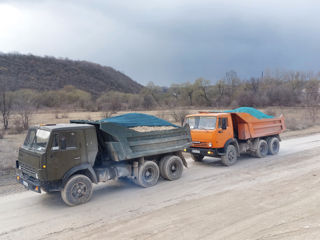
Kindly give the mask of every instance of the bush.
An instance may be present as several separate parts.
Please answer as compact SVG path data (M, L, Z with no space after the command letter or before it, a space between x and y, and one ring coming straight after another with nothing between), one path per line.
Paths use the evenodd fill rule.
M104 112L101 117L103 118L107 118L112 117L112 115L116 113L115 111L106 111L108 112Z
M181 124L182 125L186 115L190 114L190 112L185 110L181 110L179 111L173 111L171 115L173 117L174 121Z
M13 128L10 128L9 133L10 134L19 134L23 132L24 130L23 124L22 123L20 119L15 119L13 123Z

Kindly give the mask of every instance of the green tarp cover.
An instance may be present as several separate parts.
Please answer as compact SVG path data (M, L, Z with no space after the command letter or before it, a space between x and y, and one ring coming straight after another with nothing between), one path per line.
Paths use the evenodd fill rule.
M268 119L273 118L275 117L266 114L254 108L250 107L241 107L231 110L226 111L224 112L235 113L247 113L257 118L258 119Z
M171 123L164 120L151 115L139 113L127 113L129 114L125 114L113 117L107 118L100 120L100 122L109 122L118 124L123 126L128 127L149 126L170 126L177 127L177 126Z

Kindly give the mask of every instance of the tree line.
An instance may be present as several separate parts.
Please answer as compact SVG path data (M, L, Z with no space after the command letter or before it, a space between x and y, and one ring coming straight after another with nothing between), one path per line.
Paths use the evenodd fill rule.
M276 106L287 106L291 107L298 106L309 107L312 118L316 121L319 111L320 105L320 74L288 71L278 72L265 71L260 78L240 79L235 71L228 71L222 79L214 83L202 78L197 79L193 82L189 82L180 84L173 84L169 87L164 87L158 86L152 82L148 83L139 93L127 93L116 91L107 91L99 95L95 95L70 85L58 90L38 91L30 89L22 89L15 91L9 91L4 80L0 81L0 112L2 116L3 128L7 130L10 118L14 112L20 117L21 128L25 129L28 128L30 117L32 113L40 109L63 109L76 110L83 109L89 111L107 111L114 112L122 110L141 110L168 109L183 107L195 107L232 108L243 106L259 107Z

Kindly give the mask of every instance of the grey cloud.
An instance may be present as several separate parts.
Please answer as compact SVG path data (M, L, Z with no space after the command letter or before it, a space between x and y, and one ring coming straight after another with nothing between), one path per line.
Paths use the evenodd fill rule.
M204 77L213 81L222 77L226 71L232 69L238 72L241 77L258 76L264 68L279 68L301 70L318 70L320 33L318 24L320 17L318 13L320 6L317 1L274 1L233 0L227 1L211 1L207 0L191 1L187 0L167 1L128 0L120 1L49 1L1 1L0 6L13 6L21 15L20 26L11 26L6 37L0 37L0 52L16 51L20 52L88 60L111 66L127 74L137 81L144 84L150 81L163 85L193 80L198 77Z

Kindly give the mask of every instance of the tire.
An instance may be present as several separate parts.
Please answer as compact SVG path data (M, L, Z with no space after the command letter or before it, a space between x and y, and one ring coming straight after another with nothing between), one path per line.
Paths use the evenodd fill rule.
M203 160L204 156L199 154L191 154L191 158L195 161L197 162L201 162Z
M146 188L154 186L158 181L160 173L158 165L154 162L152 161L147 161L143 163L139 168L138 176L134 183L136 183L141 186Z
M259 158L265 158L263 157L267 156L268 152L268 145L266 141L262 139L258 142L256 151L255 156Z
M278 153L280 149L280 143L278 138L274 137L270 139L269 138L268 145L268 152L270 155L274 155L278 154Z
M176 180L180 178L183 172L183 163L180 157L179 157L175 155L171 155L164 157L160 162L160 173L163 178L171 181Z
M230 166L236 163L237 161L237 153L236 149L234 145L228 145L226 153L221 158L222 163L226 166Z
M62 191L61 192L61 196L63 200L67 205L72 206L73 206L85 203L89 201L92 195L93 190L92 187L92 183L90 179L86 176L81 174L76 174L78 175L73 175L66 183Z

